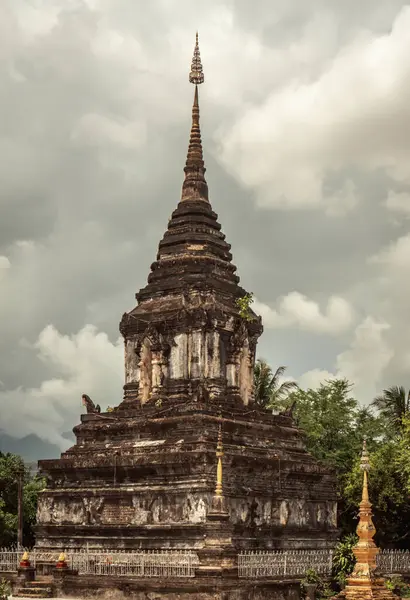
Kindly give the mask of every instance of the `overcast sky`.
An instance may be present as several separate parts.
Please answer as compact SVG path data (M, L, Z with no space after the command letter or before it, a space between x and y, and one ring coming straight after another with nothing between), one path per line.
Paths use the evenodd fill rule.
M134 293L144 284L169 216L179 200L188 140L193 90L187 77L197 28L206 81L200 91L201 121L210 198L230 242L243 286L254 293L265 328L258 352L274 366L283 365L303 386L313 386L334 375L345 376L355 383L354 393L365 405L387 385L409 385L410 353L409 295L410 291L410 5L402 0L202 0L2 0L0 10L0 428L18 438L34 432L47 441L67 446L60 434L76 424L82 411L80 396L84 391L104 408L122 401L123 350L117 327L122 314L134 306Z

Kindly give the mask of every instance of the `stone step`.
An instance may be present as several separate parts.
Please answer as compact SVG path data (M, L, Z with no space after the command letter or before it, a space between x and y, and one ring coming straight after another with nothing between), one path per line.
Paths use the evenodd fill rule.
M52 592L51 590L45 591L46 590L41 590L19 589L13 594L13 598L15 597L30 598L52 598L53 596Z
M13 594L13 597L36 598L51 598L53 595L51 586L39 585L31 585L36 582L30 582L29 584L23 587L19 587Z

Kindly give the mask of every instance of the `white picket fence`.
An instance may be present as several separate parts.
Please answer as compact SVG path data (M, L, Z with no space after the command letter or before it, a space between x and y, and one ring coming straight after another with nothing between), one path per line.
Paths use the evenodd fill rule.
M65 552L66 561L69 567L78 571L79 575L99 575L149 577L195 577L195 567L199 564L198 554L190 551L162 550L127 552L113 550L101 550L95 551L79 550ZM34 548L28 551L31 565L43 574L48 572L55 567L60 555L60 551L52 552ZM0 572L16 572L25 549L20 550L7 548L0 550Z
M26 549L24 548L18 550L17 547L9 547L7 548L0 548L0 572L15 572L17 569L20 561L23 554Z
M331 575L333 554L331 550L293 550L283 551L279 550L277 551L247 551L238 555L238 576L241 578L250 578L273 577L281 576L286 577L304 576L307 570L313 569L319 574L326 576Z
M238 555L238 576L242 578L250 578L288 576L299 576L303 577L307 570L312 569L323 576L330 576L332 569L332 550L296 550L282 551L247 551ZM377 567L382 574L403 574L410 573L410 551L398 550L382 550L377 556Z
M410 573L410 551L406 550L384 550L377 555L376 559L378 568L383 573L396 574L405 574Z
M80 575L152 577L178 578L185 577L195 577L195 570L199 564L198 555L193 551L163 550L141 551L97 550L80 549L65 552L67 564L71 568L77 570ZM308 569L313 569L320 574L326 576L331 575L333 554L331 550L294 550L282 551L246 551L238 554L238 574L239 578L284 577L303 577ZM61 551L46 551L39 549L0 548L0 572L16 572L24 551L28 550L31 565L37 568L38 572L46 573L55 567L60 555ZM410 551L392 550L383 550L377 556L377 568L384 574L403 574L410 573Z

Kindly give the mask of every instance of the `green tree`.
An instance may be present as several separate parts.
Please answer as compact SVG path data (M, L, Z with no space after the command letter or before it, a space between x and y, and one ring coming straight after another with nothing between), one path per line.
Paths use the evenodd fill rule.
M254 369L254 388L255 402L261 407L274 410L280 408L290 393L298 388L297 383L292 381L280 381L286 371L286 367L282 366L278 367L274 373L271 368L264 359L257 359Z
M406 484L406 476L399 464L400 454L400 445L394 440L384 440L370 455L371 469L369 475L369 495L373 506L374 520L376 531L376 541L383 547L393 547L410 548L410 500ZM362 473L359 466L360 458L358 457L349 475L343 490L344 503L349 507L353 513L357 513L362 491Z
M18 472L21 470L23 474L23 544L30 545L34 542L33 529L35 523L37 506L37 499L39 491L44 488L44 479L37 476L32 476L29 469L25 466L21 457L10 453L4 454L0 452L0 547L15 543L17 539L17 516Z
M356 520L358 505L353 499L352 494L346 499L345 488L352 480L352 473L358 464L364 437L366 437L369 451L374 451L384 442L385 424L382 418L373 414L371 409L361 407L351 393L352 385L345 379L335 379L323 383L317 389L299 390L292 393L287 400L288 403L296 401L294 412L296 423L305 433L307 449L319 460L324 464L334 469L337 477L338 509L338 520L343 534L353 533L357 524ZM357 483L360 487L360 476Z
M352 384L345 379L335 379L323 383L316 389L298 390L289 395L288 402L296 401L295 412L295 419L298 425L306 434L307 449L317 458L328 465L337 469L339 474L343 475L350 472L356 459L360 454L364 436L368 439L369 450L377 444L377 440L383 431L382 422L368 409L360 408L357 401L351 394Z
M397 447L396 467L402 474L407 493L410 494L410 415L406 415L402 421L402 434Z
M410 391L407 395L403 386L392 386L392 387L385 389L382 394L378 396L373 400L372 405L379 411L380 415L386 419L386 421L391 428L393 434L398 434L401 430L403 418L410 414Z

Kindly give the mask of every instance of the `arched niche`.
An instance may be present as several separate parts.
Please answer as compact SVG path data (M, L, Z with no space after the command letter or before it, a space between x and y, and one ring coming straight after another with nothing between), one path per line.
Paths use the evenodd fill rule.
M239 359L239 387L240 395L245 405L248 405L251 395L253 381L252 383L251 357L251 354L249 346L249 341L246 339L243 344Z
M142 403L147 402L150 397L152 390L152 372L153 368L152 363L152 352L151 343L149 339L145 338L141 345L140 360L140 398Z

